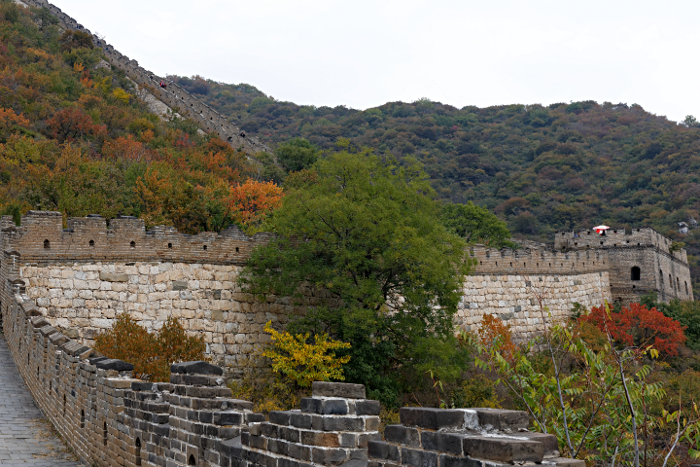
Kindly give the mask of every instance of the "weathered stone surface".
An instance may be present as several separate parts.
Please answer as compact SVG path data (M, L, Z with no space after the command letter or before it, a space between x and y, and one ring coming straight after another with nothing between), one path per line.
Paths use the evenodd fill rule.
M352 399L365 399L366 397L365 389L364 385L358 384L327 382L312 382L312 393L314 397L334 397Z
M95 363L95 366L100 369L107 370L112 370L121 372L126 371L133 371L134 366L132 364L115 359L105 359L107 360L102 360Z
M194 362L186 362L173 364L171 367L171 372L178 374L218 375L223 375L223 370L222 368L204 361L196 361Z
M400 425L389 425L385 427L384 436L387 442L389 442L411 447L420 447L421 445L420 433L417 429Z
M542 443L524 440L520 441L505 437L468 436L463 438L463 443L464 453L470 457L481 459L508 462L541 462L544 455L544 447Z
M99 276L100 280L108 282L128 282L129 278L128 274L123 273L119 273L104 271L100 271Z
M476 428L476 411L469 409L460 409L448 410L432 408L410 407L410 408L400 408L400 419L402 424L435 430L443 428Z
M483 426L489 426L489 425L498 430L511 430L516 431L522 428L527 428L529 424L529 417L527 412L510 410L485 408L474 409L478 415L479 424Z

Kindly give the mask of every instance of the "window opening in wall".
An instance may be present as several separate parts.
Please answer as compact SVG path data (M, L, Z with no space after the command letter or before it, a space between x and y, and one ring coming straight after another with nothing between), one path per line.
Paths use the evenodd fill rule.
M508 264L510 264L510 267L513 267L513 263L512 262Z
M204 245L203 248L204 251L208 250L207 249L207 245Z
M53 391L52 390L52 382L50 379L49 384L49 392Z
M63 398L63 414L64 418L66 414L66 407L67 403L66 396L64 393Z
M688 288L687 281L684 281L685 289L685 290L686 295L690 295L689 294Z
M673 290L674 286L672 279L672 277L669 273L669 284Z
M85 414L84 410L81 410L81 414L80 427L82 429L84 429L85 425Z
M136 452L136 460L135 465L139 466L142 465L141 460L141 442L139 438L136 438L135 444Z
M677 279L677 283L676 281L677 290L680 291L680 284L678 276Z
M44 239L44 248L46 249L50 249L50 242L47 238L45 241Z
M194 456L192 455L189 456L188 465L195 466L196 466L196 460Z
M130 243L130 247L133 248L135 248L136 244L135 241L131 241Z
M236 247L235 251L237 252L235 253L239 253L240 252L239 247Z
M107 439L108 433L107 426L106 422L103 422L103 445L106 446L107 446Z
M635 281L639 281L641 277L641 271L639 267L635 266L631 268L631 280Z
M662 286L664 282L664 278L662 270L659 270L660 280Z
M172 243L168 243L167 247L168 249L172 249Z
M482 261L479 262L481 266L482 264L483 266L483 262ZM237 249L238 251L238 248Z

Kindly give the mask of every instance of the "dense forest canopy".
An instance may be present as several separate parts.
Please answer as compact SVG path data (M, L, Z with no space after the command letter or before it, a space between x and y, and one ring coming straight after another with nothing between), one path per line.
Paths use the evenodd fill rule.
M278 101L247 84L233 85L218 83L200 78L171 77L243 128L274 146L295 137L303 137L322 150L333 149L340 138L347 139L352 146L374 148L377 152L396 156L415 155L423 163L439 196L446 200L462 203L470 201L488 208L505 220L513 233L520 237L551 242L554 231L587 228L602 223L618 227L649 226L677 241L685 242L690 253L693 276L699 279L700 231L691 229L688 235L678 234L678 222L700 221L700 128L693 117L680 124L647 112L641 106L588 101L542 105L514 105L483 108L468 106L461 109L424 99L411 103L393 102L363 111L341 107L313 107Z

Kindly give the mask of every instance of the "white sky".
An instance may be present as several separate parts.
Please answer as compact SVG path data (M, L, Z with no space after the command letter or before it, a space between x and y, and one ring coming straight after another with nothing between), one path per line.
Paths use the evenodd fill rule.
M700 118L700 95L698 91L700 36L700 1L599 1L397 0L251 0L246 2L227 0L52 0L59 7L93 32L99 32L118 50L157 74L199 75L222 82L251 84L277 99L303 104L337 106L365 109L398 100L409 102L424 97L459 107L564 102L583 100L638 103L651 112L678 121L690 113Z

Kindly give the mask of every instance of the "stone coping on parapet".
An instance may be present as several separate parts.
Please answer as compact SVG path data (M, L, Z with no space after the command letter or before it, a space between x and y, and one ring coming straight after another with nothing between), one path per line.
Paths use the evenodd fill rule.
M561 231L555 234L555 249L559 250L563 248L573 250L584 250L590 248L604 249L609 248L655 246L664 252L687 262L687 253L685 249L680 249L674 253L669 250L674 241L650 227L639 227L629 231L624 228L609 228L604 235L600 235L591 229L583 230L578 232L570 231L565 232Z
M203 130L216 134L235 148L241 149L250 154L263 151L271 152L270 148L255 137L248 136L221 114L206 104L202 102L176 83L168 82L168 88L162 89L158 84L165 79L139 66L138 62L127 57L119 52L101 38L95 36L90 31L60 9L46 0L24 0L25 4L38 8L45 8L58 19L63 28L79 30L92 35L94 45L102 50L112 65L125 72L127 76L141 85L149 85L151 92L175 111L174 107L197 122Z
M207 232L194 235L181 234L174 227L158 226L146 232L144 220L133 218L117 218L109 221L99 216L69 219L67 223L69 228L64 230L62 216L60 212L30 211L22 217L21 226L16 226L10 216L1 216L0 225L3 251L6 258L11 256L24 263L73 263L101 261L106 262L167 262L225 264L244 264L256 246L263 245L274 238L272 234L262 233L249 236L235 226L218 233Z

